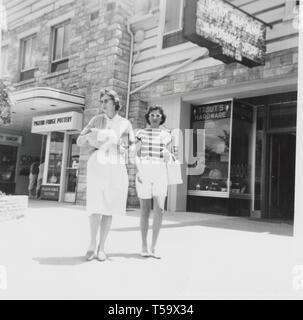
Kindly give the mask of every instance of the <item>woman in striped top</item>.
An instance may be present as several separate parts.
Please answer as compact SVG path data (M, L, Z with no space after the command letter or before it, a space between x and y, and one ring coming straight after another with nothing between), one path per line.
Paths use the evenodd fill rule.
M137 193L140 200L141 212L142 257L147 257L151 256L159 259L160 257L156 251L156 247L162 223L165 203L168 187L166 162L170 159L170 147L172 139L171 135L167 130L160 128L166 122L166 116L161 106L150 107L145 117L149 127L139 130L136 135L137 143L137 156L138 154L136 185ZM149 219L153 200L155 214L153 224L153 235L151 249L149 253L148 249L147 239L149 226Z

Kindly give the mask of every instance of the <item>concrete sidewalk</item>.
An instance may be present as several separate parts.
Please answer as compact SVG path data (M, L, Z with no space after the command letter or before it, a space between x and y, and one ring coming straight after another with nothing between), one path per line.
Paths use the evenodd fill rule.
M165 219L159 245L163 256L163 260L143 259L140 255L139 211L129 211L126 217L116 217L108 240L107 251L110 259L104 263L96 261L87 264L84 259L88 243L89 235L88 220L83 207L47 202L31 202L25 219L0 223L0 265L7 269L7 290L0 290L0 299L20 298L33 299L218 299L272 299L303 299L303 291L293 289L294 276L293 269L297 263L293 253L292 225L271 223L240 218L204 214L184 213L167 213Z

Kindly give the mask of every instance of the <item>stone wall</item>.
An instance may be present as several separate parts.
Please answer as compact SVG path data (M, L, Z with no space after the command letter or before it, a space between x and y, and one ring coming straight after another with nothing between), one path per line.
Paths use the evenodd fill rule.
M18 219L23 217L26 215L26 211L28 207L28 197L26 196L1 196L0 194L0 222L9 220Z
M8 45L9 53L9 74L12 80L14 90L21 90L33 87L49 87L85 96L84 126L95 115L99 113L100 109L98 99L100 88L107 87L116 90L121 98L123 107L126 103L129 67L130 45L131 38L127 31L127 19L133 15L134 5L132 0L77 0L66 4L24 25L8 31L5 35L5 41ZM50 50L51 28L47 22L70 13L75 12L71 18L71 36L70 53L68 69L55 73L50 73ZM38 28L37 34L37 50L35 78L28 81L20 82L19 64L20 44L18 36L27 30ZM80 167L77 199L80 204L85 204L86 182L86 170L87 156L82 149L80 160ZM125 107L120 114L125 115Z

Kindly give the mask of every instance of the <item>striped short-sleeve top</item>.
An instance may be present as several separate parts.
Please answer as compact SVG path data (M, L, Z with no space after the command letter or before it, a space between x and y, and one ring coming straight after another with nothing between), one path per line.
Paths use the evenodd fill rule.
M136 137L141 143L141 148L140 159L148 159L163 160L166 153L170 153L167 147L172 141L172 137L169 131L163 129L145 128L146 129L141 129L137 132Z

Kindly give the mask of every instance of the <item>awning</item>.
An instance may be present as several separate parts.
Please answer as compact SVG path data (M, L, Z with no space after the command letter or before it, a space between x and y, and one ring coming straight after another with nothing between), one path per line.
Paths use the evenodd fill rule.
M85 98L86 97L47 87L37 87L13 92L11 95L14 105L12 109L12 114L13 122L12 126L7 127L7 129L27 131L30 131L33 117L44 115L49 115L73 111L82 112L85 106Z

